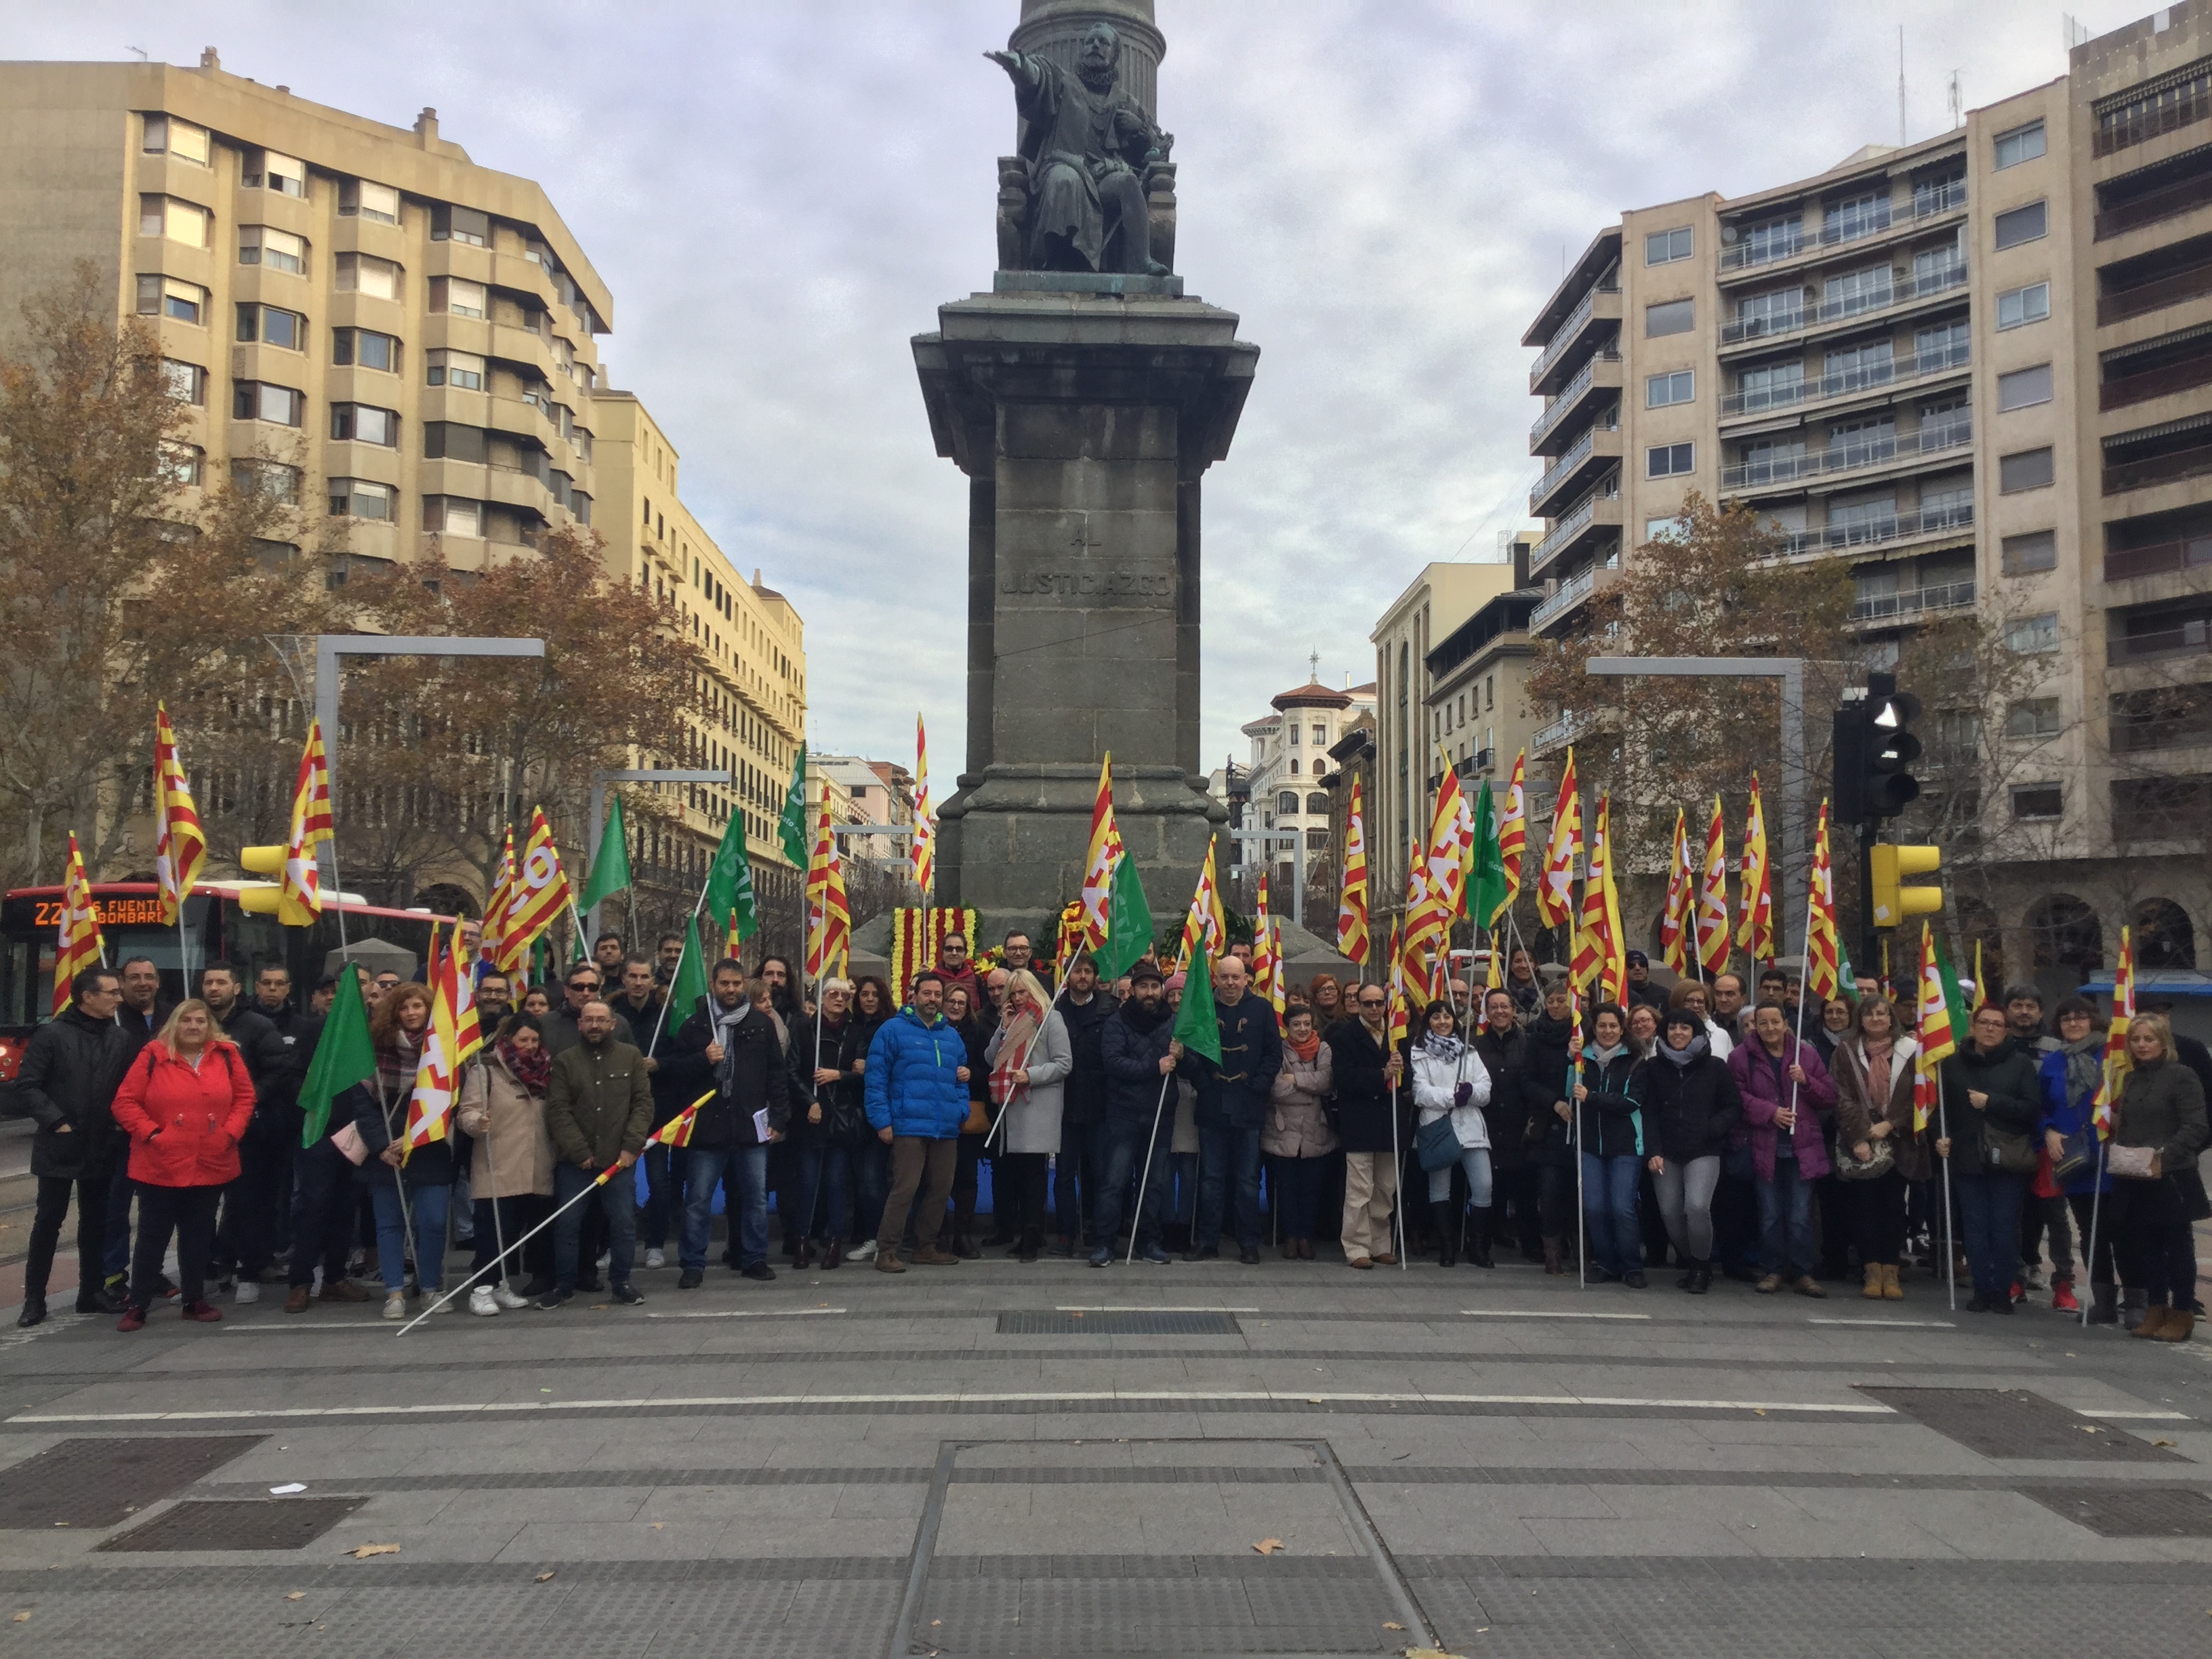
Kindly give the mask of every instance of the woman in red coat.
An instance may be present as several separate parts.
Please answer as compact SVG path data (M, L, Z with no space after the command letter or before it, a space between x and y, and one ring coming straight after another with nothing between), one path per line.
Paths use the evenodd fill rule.
M127 1332L143 1328L157 1286L173 1230L177 1236L184 1318L213 1322L222 1316L204 1297L221 1191L241 1172L238 1145L252 1114L256 1094L245 1063L235 1046L220 1034L207 1004L196 999L184 1001L132 1064L113 1100L112 1115L131 1140L127 1172L139 1195L139 1223L129 1300L117 1329Z

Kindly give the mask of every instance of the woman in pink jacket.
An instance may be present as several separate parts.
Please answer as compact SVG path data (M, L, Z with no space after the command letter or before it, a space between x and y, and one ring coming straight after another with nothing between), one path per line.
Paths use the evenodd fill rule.
M184 1318L214 1322L222 1316L204 1296L221 1191L241 1172L238 1144L252 1115L256 1097L252 1080L237 1048L220 1033L207 1004L196 999L180 1003L159 1034L138 1054L113 1100L112 1115L131 1140L127 1173L138 1192L139 1223L128 1303L117 1329L126 1332L142 1329L155 1295L172 1231L177 1236Z
M1771 1295L1788 1282L1798 1293L1816 1298L1826 1294L1814 1275L1815 1238L1810 1214L1814 1183L1831 1172L1824 1122L1835 1111L1836 1085L1811 1044L1800 1042L1791 1030L1789 1015L1778 1003L1761 1003L1753 1016L1750 1036L1732 1051L1728 1064L1743 1102L1743 1120L1735 1134L1747 1138L1753 1155L1760 1222L1762 1275L1755 1289Z

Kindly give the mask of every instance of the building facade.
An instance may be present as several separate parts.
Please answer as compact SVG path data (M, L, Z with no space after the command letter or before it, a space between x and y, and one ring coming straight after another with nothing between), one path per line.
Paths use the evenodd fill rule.
M1278 914L1291 915L1300 867L1306 871L1309 883L1333 865L1329 751L1348 723L1374 708L1373 685L1336 689L1315 681L1283 692L1271 700L1271 713L1241 727L1250 744L1249 763L1238 781L1245 806L1240 828L1297 835L1298 842L1236 842L1233 862L1242 876L1264 866L1269 872L1271 906ZM1313 915L1311 893L1304 904L1309 927Z
M1996 723L1973 841L1990 854L1984 914L1961 918L2002 944L2008 963L2059 980L2109 954L2119 923L2150 926L2177 966L2209 921L2204 827L2212 822L2212 513L2203 507L2212 469L2212 6L2193 0L2072 49L2069 76L1967 113L1954 130L1907 146L1869 145L1827 172L1737 198L1701 195L1630 212L1595 237L1530 325L1531 392L1545 399L1529 443L1547 463L1529 503L1547 526L1529 559L1538 636L1571 633L1629 557L1662 557L1687 493L1752 507L1782 536L1784 557L1849 560L1857 591L1853 622L1868 667L1894 663L1903 634L1926 617L1975 611L2035 681L2008 707L1960 714ZM1540 751L1564 747L1572 720L1536 735Z

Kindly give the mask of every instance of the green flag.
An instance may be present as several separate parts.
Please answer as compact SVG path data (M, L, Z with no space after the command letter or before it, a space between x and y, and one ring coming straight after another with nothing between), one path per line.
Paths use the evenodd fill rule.
M313 1147L325 1136L335 1097L349 1087L375 1079L377 1068L366 1009L360 988L361 966L349 961L342 967L334 999L298 1097L304 1114L301 1147Z
M1968 1046L1971 1024L1971 1011L1966 1008L1959 982L1941 937L1935 938L1935 957L1954 1042L1962 1051Z
M733 811L707 878L703 908L717 937L726 937L733 911L740 942L750 938L758 929L754 884L746 840L744 813Z
M628 889L632 884L620 799L617 794L613 800L597 859L577 903L586 913L613 894Z
M1109 888L1107 939L1095 957L1100 977L1109 983L1128 972L1152 945L1155 924L1133 858L1125 852L1118 858Z
M1486 930L1493 927L1507 902L1508 885L1503 854L1499 843L1492 791L1486 783L1478 787L1473 830L1473 867L1468 897L1468 916Z
M1186 968L1186 985L1171 1036L1188 1051L1204 1055L1218 1066L1221 1062L1219 1029L1210 981L1211 963L1201 943L1194 948Z
M569 929L571 939L570 963L589 960L589 957L583 939L581 927L572 924Z
M670 988L667 1018L680 1024L708 992L708 965L703 956L696 915L687 921L683 953Z
M793 866L804 871L810 863L810 841L807 821L806 748L803 742L796 750L793 775L778 824L778 839L783 853Z
M1856 972L1849 956L1847 948L1839 936L1837 941L1838 959L1838 994L1856 1000Z

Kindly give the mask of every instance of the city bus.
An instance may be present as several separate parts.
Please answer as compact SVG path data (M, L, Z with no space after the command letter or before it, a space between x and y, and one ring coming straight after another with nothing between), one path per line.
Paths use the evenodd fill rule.
M267 882L202 882L184 906L183 927L162 924L159 889L149 882L99 883L92 887L110 965L143 955L159 968L164 1002L186 995L185 951L193 975L210 962L229 961L250 974L262 964L282 963L290 972L295 1000L304 1007L313 986L349 955L373 974L390 969L412 979L424 966L433 925L450 927L454 919L423 908L397 909L369 905L351 895L327 902L319 921L309 927L283 927L274 915L248 913L240 906L239 893ZM58 885L10 890L0 902L0 1080L12 1077L24 1043L37 1024L51 1018L52 975L64 890Z

